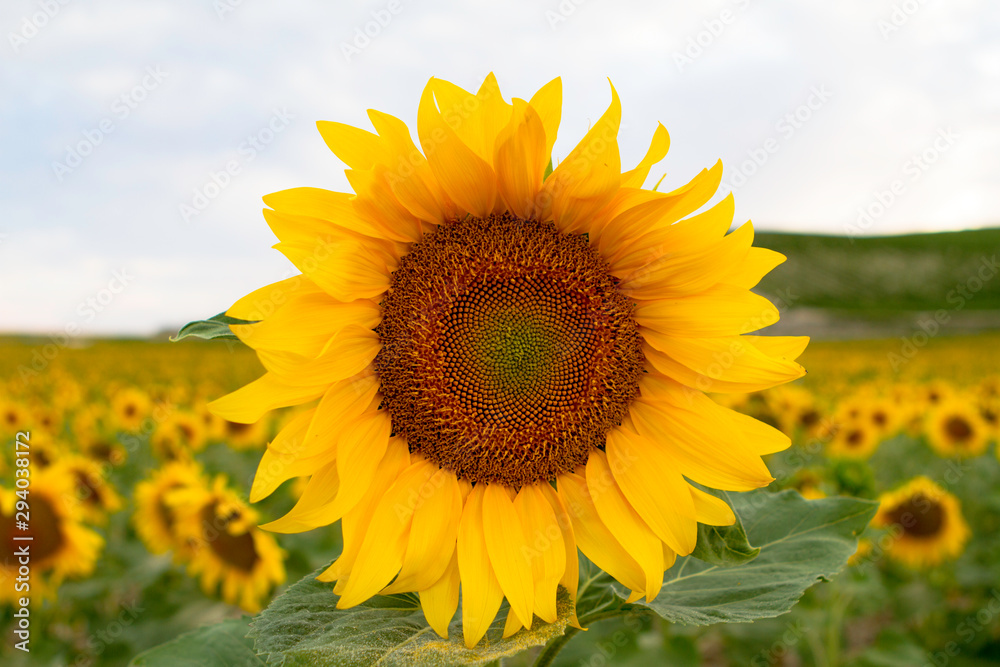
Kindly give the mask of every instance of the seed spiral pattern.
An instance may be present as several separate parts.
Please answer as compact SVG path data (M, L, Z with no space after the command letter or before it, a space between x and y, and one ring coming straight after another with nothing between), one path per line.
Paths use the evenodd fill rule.
M619 292L607 266L583 236L562 234L550 223L521 220L506 214L448 222L411 249L401 260L382 305L383 319L377 329L382 346L375 362L385 406L391 414L394 434L406 437L409 447L471 482L500 482L513 487L551 479L586 462L591 447L602 447L607 430L620 423L636 393L642 368L641 339L632 316L633 303Z

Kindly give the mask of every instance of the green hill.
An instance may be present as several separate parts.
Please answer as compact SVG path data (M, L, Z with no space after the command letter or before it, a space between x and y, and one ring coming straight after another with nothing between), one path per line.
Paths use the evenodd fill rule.
M845 237L775 233L757 233L754 245L770 248L786 255L789 259L761 281L760 291L779 300L787 308L812 307L865 312L869 315L898 313L902 311L961 310L1000 310L1000 229L978 230L850 239Z

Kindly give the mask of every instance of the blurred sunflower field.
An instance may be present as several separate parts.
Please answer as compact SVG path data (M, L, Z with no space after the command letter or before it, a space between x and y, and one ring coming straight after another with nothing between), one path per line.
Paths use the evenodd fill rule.
M0 463L0 516L6 541L15 532L16 486L15 434L29 433L32 474L32 623L46 634L27 659L5 641L0 658L3 664L125 665L140 653L198 627L259 612L279 591L325 564L340 548L339 526L283 536L259 528L290 509L304 488L305 477L287 482L277 493L251 507L246 496L267 441L296 413L290 408L250 426L223 421L206 410L207 402L256 378L262 370L252 351L231 341L100 341L57 349L43 340L10 337L0 340L0 422L7 447ZM768 458L774 489L793 488L809 499L842 494L881 502L846 571L809 591L791 613L757 622L694 628L635 613L594 624L566 647L552 665L983 665L1000 663L1000 466L996 444L1000 431L1000 370L993 365L1000 334L985 334L935 338L899 365L900 339L813 342L800 360L810 374L795 383L758 394L716 394L718 401L777 427L792 437L793 447ZM1 570L4 635L14 632L16 566L9 559Z

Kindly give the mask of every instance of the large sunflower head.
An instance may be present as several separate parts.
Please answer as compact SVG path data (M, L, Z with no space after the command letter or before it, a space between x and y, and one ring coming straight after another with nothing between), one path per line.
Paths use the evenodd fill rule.
M31 537L30 545L32 578L28 595L50 596L65 578L85 576L92 572L104 543L100 535L83 525L79 506L73 500L76 496L76 479L65 467L54 466L43 469L35 469L32 475L30 490L30 519L27 530L21 530L16 519L18 496L14 489L0 489L0 538L5 548L4 560L0 565L0 579L12 585L5 585L0 592L0 601L17 599L26 593L16 591L12 583L17 575L18 564L12 555L25 542L15 541L15 537Z
M890 540L886 552L890 557L913 567L929 567L954 558L961 554L970 535L970 530L963 517L958 499L927 478L922 476L914 479L895 491L883 494L879 499L880 507L872 523L877 527L890 528Z
M465 641L472 647L484 635L505 596L510 604L506 634L555 618L558 585L576 595L577 547L634 592L632 598L657 595L665 567L694 548L697 522L726 525L735 518L724 502L691 486L685 478L719 489L748 490L772 481L760 455L784 449L790 440L776 430L721 406L704 394L753 392L797 378L805 372L795 361L807 339L744 335L777 321L776 308L750 289L784 257L753 245L749 222L728 234L734 213L732 196L696 214L714 196L721 179L720 163L669 193L642 189L651 167L665 156L670 140L661 124L638 167L622 170L617 141L621 112L618 96L576 147L552 170L551 152L561 117L561 82L554 79L529 99L504 100L491 74L475 94L435 78L424 89L417 115L418 149L402 120L370 110L374 132L330 122L318 124L325 142L346 165L354 194L299 187L265 197L265 218L280 241L277 246L303 273L241 298L227 314L256 323L231 327L256 352L268 373L211 406L232 422L255 423L273 408L310 403L268 444L250 498L263 498L288 478L311 476L295 509L268 528L298 532L342 520L345 550L323 578L335 581L341 608L357 604L379 592L418 591L429 623L444 636L462 590ZM536 558L526 556L537 542L545 545Z
M188 559L188 570L191 575L200 577L202 589L207 594L214 594L217 588L221 588L221 596L227 602L238 606L250 613L258 612L270 591L285 580L284 554L273 537L257 528L257 513L240 500L234 491L227 486L225 478L219 475L209 486L194 484L170 492L167 501L175 519L174 533L185 547L184 558Z
M930 412L927 417L926 430L928 441L936 452L942 456L964 458L978 456L986 450L990 439L990 428L983 419L974 399L970 397L957 397L943 402Z

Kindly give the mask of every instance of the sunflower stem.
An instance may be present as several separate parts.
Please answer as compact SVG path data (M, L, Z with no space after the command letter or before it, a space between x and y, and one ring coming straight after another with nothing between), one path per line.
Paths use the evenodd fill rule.
M534 662L533 667L546 667L552 663L556 656L569 640L573 638L579 631L579 629L571 627L562 635L555 638L547 644Z

